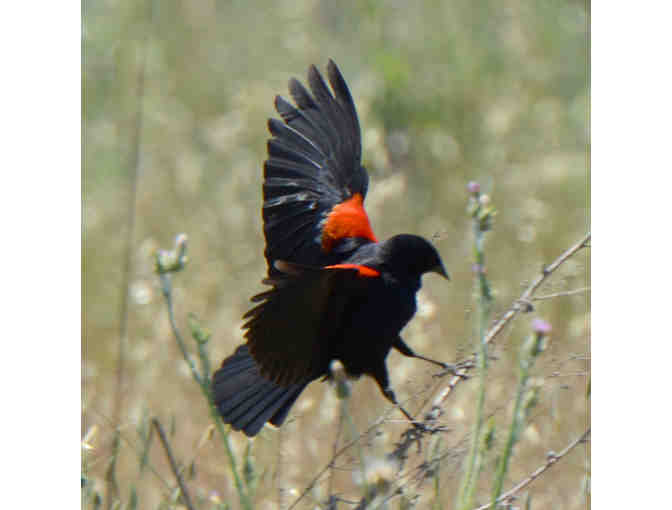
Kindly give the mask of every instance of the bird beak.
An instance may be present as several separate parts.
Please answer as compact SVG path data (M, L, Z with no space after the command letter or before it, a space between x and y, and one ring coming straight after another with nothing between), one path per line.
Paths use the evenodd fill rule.
M438 274L445 278L445 279L450 280L450 276L449 275L442 264L439 264L429 271L429 272L433 272Z

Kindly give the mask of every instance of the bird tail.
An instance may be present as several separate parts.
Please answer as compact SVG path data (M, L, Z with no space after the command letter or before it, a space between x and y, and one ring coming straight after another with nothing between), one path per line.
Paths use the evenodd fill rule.
M236 430L241 430L249 437L255 436L267 421L278 427L283 423L297 398L310 381L283 386L277 385L262 376L257 365L249 352L247 344L242 344L230 357L226 358L213 376L212 389L214 401L225 423L229 423Z

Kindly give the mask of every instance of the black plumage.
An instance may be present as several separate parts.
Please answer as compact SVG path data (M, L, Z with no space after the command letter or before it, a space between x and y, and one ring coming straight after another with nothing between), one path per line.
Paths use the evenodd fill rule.
M328 77L333 94L315 67L309 68L308 81L312 94L296 80L290 80L290 92L296 106L279 97L274 104L283 121L271 119L268 125L272 137L268 143L268 158L264 167L263 214L268 276L263 282L272 288L253 297L254 307L244 315L246 343L238 347L214 374L212 387L214 400L225 422L252 437L267 423L280 426L301 392L313 380L330 377L331 362L339 359L348 375L356 378L366 374L374 378L387 398L397 404L384 360L393 347L403 355L421 358L445 367L442 363L415 354L402 340L400 332L416 312L416 296L423 274L432 271L448 277L438 252L426 239L405 233L378 243L362 205L368 189L368 174L361 164L361 138L358 118L350 92L338 68L331 60L328 65Z

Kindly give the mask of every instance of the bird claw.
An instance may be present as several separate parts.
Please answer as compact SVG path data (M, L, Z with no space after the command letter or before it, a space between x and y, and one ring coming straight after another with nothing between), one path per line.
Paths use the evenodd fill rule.
M433 427L423 422L416 421L412 421L413 428L407 429L403 435L414 436L410 438L414 440L418 440L425 434L433 435L438 432L443 432L449 429L445 426L441 425Z
M431 432L431 428L424 424L424 423L416 421L412 421L411 423L420 434L422 434L427 432Z
M403 442L409 447L416 441L418 445L418 451L420 452L422 447L421 440L422 436L430 429L420 422L410 422L414 427L407 428L402 434Z
M442 363L443 367L443 371L436 374L432 377L438 378L442 378L447 375L451 375L459 377L463 379L468 379L469 377L464 369L468 368L467 366L463 366L463 364L452 364Z

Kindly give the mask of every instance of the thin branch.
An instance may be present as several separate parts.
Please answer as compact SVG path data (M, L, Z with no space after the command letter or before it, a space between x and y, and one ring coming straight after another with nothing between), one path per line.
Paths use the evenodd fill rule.
M123 442L140 457L140 447L124 433L119 428L119 439ZM154 467L151 463L147 463L147 467L150 471L164 487L167 491L171 488L169 484ZM89 411L95 413L101 421L105 421L111 428L115 428L115 424L108 416L93 408Z
M180 470L173 455L172 450L166 436L163 428L157 418L152 418L152 424L157 431L161 442L164 448L172 470L176 478L178 484L186 507L190 510L196 510L192 503L185 483Z
M585 442L590 434L591 429L589 427L585 432L570 443L559 453L555 454L549 454L546 463L535 470L523 480L506 492L501 495L497 500L497 504L509 499L517 493L529 485L571 451L579 444ZM479 507L475 510L485 510L491 508L492 504L491 503Z
M579 372L575 372L565 373L555 372L550 375L546 376L547 378L568 377L585 377L590 375L590 373L586 371L583 371Z
M532 298L532 301L537 301L551 299L559 297L568 296L585 293L591 291L590 287L584 287L582 288L565 291L555 293L542 296L539 296Z
M486 342L491 342L501 331L523 308L520 302L530 301L532 296L549 276L577 252L586 246L591 237L590 231L579 241L567 250L548 266L544 267L541 273L532 283L521 296L518 302L514 302L510 309L504 315L490 330L486 336Z
M579 251L586 246L591 237L590 231L580 240L568 249L549 265L543 268L541 273L528 287L523 293L521 297L514 302L509 309L489 330L485 337L485 342L489 344L494 341L504 328L507 325L516 317L519 312L524 311L532 299L533 295L547 278L570 258ZM448 396L463 378L460 376L454 376L440 393L434 401L434 406L439 406L446 400ZM458 365L467 371L475 365L475 354Z
M377 419L364 431L359 434L360 435L345 444L333 454L332 458L328 462L316 475L297 498L289 507L288 510L292 510L313 488L324 474L326 472L333 467L337 458L338 458L348 450L355 444L379 426L386 420L388 415L392 413L396 408L396 405L388 409L382 416Z

